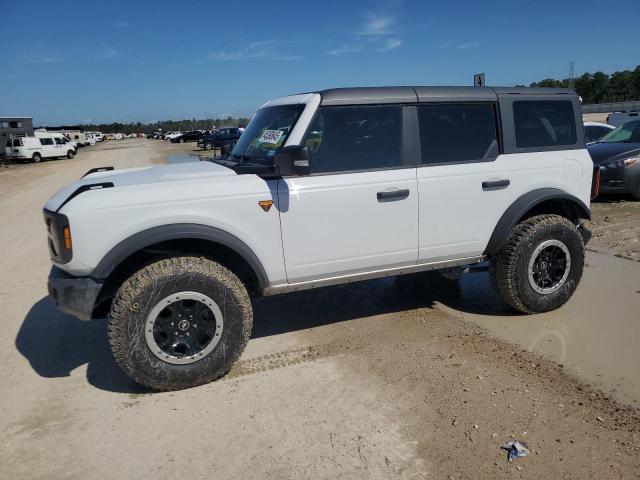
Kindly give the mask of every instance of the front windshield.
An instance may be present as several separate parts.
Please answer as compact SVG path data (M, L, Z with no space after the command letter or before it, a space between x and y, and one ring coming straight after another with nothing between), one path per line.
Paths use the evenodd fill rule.
M600 143L640 143L640 122L629 122L611 131L600 140Z
M276 150L284 145L300 114L305 106L297 104L295 105L285 105L263 108L258 111L246 128L231 153L232 159L244 163L272 164Z

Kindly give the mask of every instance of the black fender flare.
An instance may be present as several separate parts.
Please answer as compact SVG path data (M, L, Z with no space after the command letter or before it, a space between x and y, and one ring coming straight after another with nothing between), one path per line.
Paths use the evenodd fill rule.
M262 264L253 250L237 237L221 229L207 225L183 223L185 224L172 224L153 227L139 232L125 239L112 248L102 259L93 271L92 277L101 281L107 279L120 263L133 254L151 245L170 240L191 239L206 240L220 244L234 251L244 259L253 270L257 278L259 291L261 291L268 286L268 278Z
M554 188L543 188L531 191L523 195L510 205L501 217L496 226L484 251L484 255L491 255L497 253L502 247L506 241L509 234L513 228L530 210L543 202L551 200L558 200L567 202L573 206L576 210L579 218L590 219L591 215L589 207L580 199L562 190Z

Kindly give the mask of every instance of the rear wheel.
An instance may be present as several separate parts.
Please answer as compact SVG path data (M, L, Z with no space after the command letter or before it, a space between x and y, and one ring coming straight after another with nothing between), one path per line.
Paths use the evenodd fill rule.
M154 263L142 269L123 283L114 299L109 317L109 340L115 359L125 372L140 384L159 390L177 390L207 383L225 375L240 356L250 336L252 324L252 308L246 288L232 272L218 264L205 258L191 257L176 257Z
M41 154L37 153L34 153L32 157L33 162L37 163L41 162L42 159Z
M212 150L213 148L213 144L209 142L208 142L204 144L204 149L207 150Z
M184 143L185 141L182 137L179 141L179 143Z
M573 294L581 278L584 264L584 245L582 237L573 223L564 217L553 215L540 215L531 218L517 225L512 231L506 243L497 255L491 260L490 275L493 284L505 302L518 311L529 314L553 310L563 305Z

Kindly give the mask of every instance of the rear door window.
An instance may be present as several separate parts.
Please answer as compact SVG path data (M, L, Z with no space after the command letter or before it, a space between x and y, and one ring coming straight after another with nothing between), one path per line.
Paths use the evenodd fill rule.
M572 103L568 101L543 100L539 101L513 101L513 108L516 142L518 148L550 147L576 144L577 140L574 111Z
M44 146L50 145L54 145L54 142L52 138L40 138L39 140L41 145Z
M402 107L397 105L383 106L320 107L304 141L310 152L310 165L312 173L369 170L398 167L402 164L401 144L402 138Z
M436 164L493 160L499 152L495 108L494 104L431 104L418 106L418 116L422 157L421 164Z

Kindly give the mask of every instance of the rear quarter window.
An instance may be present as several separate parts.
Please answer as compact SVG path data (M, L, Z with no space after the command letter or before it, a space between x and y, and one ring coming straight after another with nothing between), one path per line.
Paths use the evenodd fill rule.
M514 101L513 106L513 114L514 118L516 143L518 148L555 147L553 146L573 145L577 143L575 119L572 102L568 101L542 100L538 101Z

